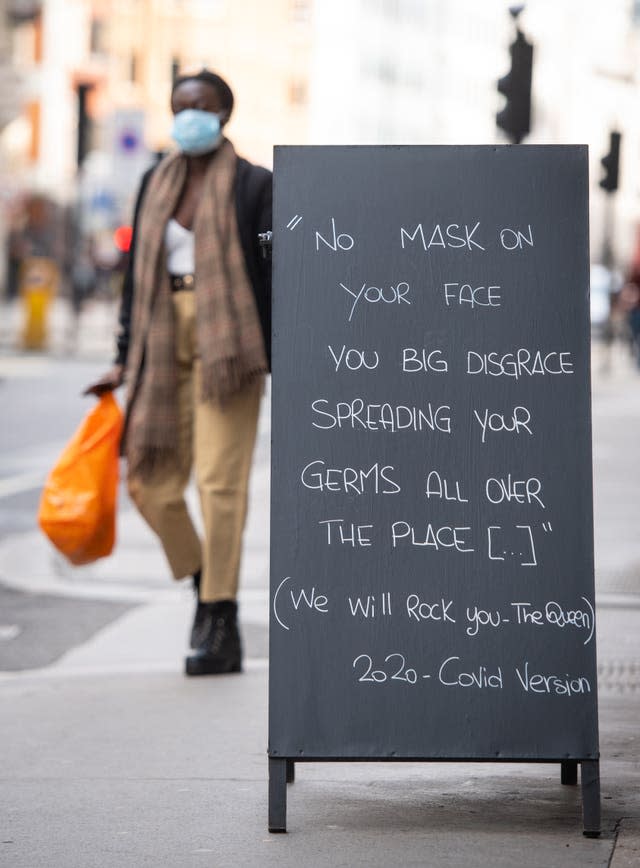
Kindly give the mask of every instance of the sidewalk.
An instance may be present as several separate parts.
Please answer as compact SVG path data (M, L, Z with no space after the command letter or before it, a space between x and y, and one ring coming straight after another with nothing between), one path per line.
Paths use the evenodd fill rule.
M120 544L112 559L72 572L35 532L15 536L0 545L0 577L25 590L131 601L138 605L46 669L0 674L1 743L5 748L0 791L0 864L18 868L190 868L194 866L381 866L491 866L528 868L603 866L626 868L640 864L640 795L638 791L640 695L640 535L636 531L640 502L640 385L618 357L610 377L594 379L594 457L596 473L596 547L603 832L597 841L582 837L580 787L561 787L559 766L541 764L357 763L299 764L288 797L288 835L267 834L267 693L269 428L266 413L261 420L247 531L240 603L248 658L243 675L185 680L182 665L193 602L187 590L168 585L163 561L149 532L125 502L120 518Z
M599 841L582 838L580 788L561 787L557 766L497 764L313 764L297 766L297 782L289 788L289 835L271 836L267 834L266 660L249 659L244 675L187 681L179 670L178 657L149 660L150 648L176 636L177 618L168 617L164 636L158 607L142 607L48 670L3 677L0 688L4 710L3 745L10 746L3 763L2 842L0 863L21 868L103 868L150 865L177 868L192 866L505 866L609 866L627 868L638 863L640 841L637 744L638 699L635 694L606 688L601 695L603 833ZM638 635L638 612L627 614L625 627Z

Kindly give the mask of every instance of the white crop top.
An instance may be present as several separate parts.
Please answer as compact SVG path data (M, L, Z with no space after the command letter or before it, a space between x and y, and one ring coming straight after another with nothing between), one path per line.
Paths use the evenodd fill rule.
M193 274L195 270L195 241L193 232L180 224L172 217L167 224L165 233L166 261L168 272L173 275Z

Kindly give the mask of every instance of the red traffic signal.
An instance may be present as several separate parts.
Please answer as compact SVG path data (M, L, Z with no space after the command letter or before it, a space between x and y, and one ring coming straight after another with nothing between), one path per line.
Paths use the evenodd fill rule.
M510 45L511 65L511 70L503 77L499 79L497 86L499 93L506 97L506 103L504 107L496 116L497 126L505 132L514 143L520 143L523 137L530 131L531 119L531 94L533 51L533 45L527 41L522 32L518 29L515 41Z
M115 229L113 236L114 243L120 252L124 253L128 253L130 249L132 238L132 227L128 225L121 225Z

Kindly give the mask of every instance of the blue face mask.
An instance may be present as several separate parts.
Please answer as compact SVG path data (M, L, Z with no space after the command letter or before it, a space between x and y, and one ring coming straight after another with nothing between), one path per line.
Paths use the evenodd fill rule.
M185 109L175 115L171 133L172 137L184 153L192 155L200 155L211 151L217 148L222 140L222 131L219 117L216 113L195 109Z

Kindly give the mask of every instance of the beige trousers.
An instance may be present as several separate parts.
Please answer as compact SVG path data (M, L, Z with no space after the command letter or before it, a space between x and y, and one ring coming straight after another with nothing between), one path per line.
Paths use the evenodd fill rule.
M173 294L176 328L176 357L178 368L178 463L149 479L130 476L127 483L130 496L147 522L159 537L175 580L202 570L200 597L204 602L234 599L237 594L242 538L246 515L249 476L256 433L262 382L253 384L220 407L199 400L200 366L195 339L195 300L193 291L180 291ZM204 526L204 541L199 539L183 497L193 469L195 473Z

